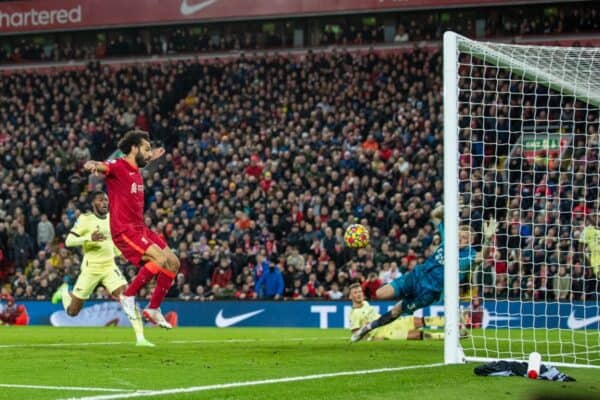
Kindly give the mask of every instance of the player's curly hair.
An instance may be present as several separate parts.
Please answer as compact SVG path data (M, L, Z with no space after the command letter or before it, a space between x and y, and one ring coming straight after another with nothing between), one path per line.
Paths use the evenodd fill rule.
M144 140L150 141L150 138L148 132L140 130L133 130L126 133L121 139L118 143L118 148L125 154L129 154L133 146L140 146Z

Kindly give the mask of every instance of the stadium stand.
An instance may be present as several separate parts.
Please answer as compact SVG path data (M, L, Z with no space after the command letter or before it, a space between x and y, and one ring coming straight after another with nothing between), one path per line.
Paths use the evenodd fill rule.
M294 46L293 37L290 27L308 25L308 20L295 18L267 22L268 29L259 24L252 25L249 30L246 23L207 24L156 28L103 30L81 35L55 34L40 36L15 36L0 38L0 63L8 64L41 61L100 59L114 57L187 53L208 53L247 50L289 48ZM445 30L450 29L470 37L489 38L541 35L555 35L597 33L600 29L600 17L597 7L588 2L580 4L558 4L554 6L533 6L526 8L505 7L471 10L412 11L393 14L396 26L396 31L386 34L382 16L374 15L363 18L359 16L322 17L315 20L321 28L319 33L306 39L305 43L311 46L346 45L359 45L439 40Z
M147 172L146 223L160 231L179 255L183 267L168 296L190 301L221 298L256 299L255 283L270 262L282 268L285 299L328 298L346 294L351 280L365 281L368 293L422 261L440 240L428 223L430 210L442 199L441 52L415 48L405 52L354 54L341 50L295 57L274 54L209 62L185 61L111 68L92 61L82 71L12 72L0 81L0 278L16 299L48 299L63 280L75 277L81 257L61 245L75 218L88 209L88 193L102 184L81 174L80 167L85 160L109 158L121 133L135 127L148 130L153 140L166 146L168 155ZM535 257L535 251L498 254L486 262L480 279L492 279L496 288L482 296L543 299L555 295L550 282L561 280L574 285L590 285L581 297L592 298L597 282L577 259L571 270L560 270L557 263L546 266L546 279L529 282L526 272ZM485 196L468 199L474 209L487 210L485 193L496 192L502 157L518 137L518 128L495 126L473 126L473 135L494 135L506 138L503 149L476 147L464 150L461 162ZM488 15L488 36L597 31L599 14L566 7L541 27L534 15ZM165 44L155 37L145 42L117 37L106 44L104 52L53 47L50 52L25 42L4 53L4 60L12 62L43 59L62 59L163 53ZM503 216L500 238L509 249L525 248L527 243L555 250L553 257L564 257L564 251L578 243L562 241L572 232L539 232L533 225L539 214L533 213L524 220L512 220L510 215ZM223 38L215 48L181 28L173 28L166 42L167 52L199 52L257 46L252 36ZM326 31L320 44L378 42L382 39L378 29L348 27L343 33ZM371 246L353 254L343 247L342 228L355 220L371 227ZM558 173L549 177L532 176L532 185L544 182L550 196L531 196L535 205L550 201L563 212L575 212L583 225L582 204L564 204L551 197L562 176ZM398 27L397 41L438 38L444 26L426 28L423 34L409 22ZM579 134L586 140L597 140L598 131ZM573 162L573 172L593 165ZM526 240L519 239L524 227L532 228ZM95 298L107 298L104 288L99 288ZM581 162L591 155L577 154ZM509 164L511 174L520 169ZM133 267L122 266L133 276Z

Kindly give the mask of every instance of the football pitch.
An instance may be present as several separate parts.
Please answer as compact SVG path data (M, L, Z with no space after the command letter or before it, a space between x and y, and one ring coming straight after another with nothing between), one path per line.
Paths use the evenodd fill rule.
M577 379L575 383L536 381L514 377L477 377L473 373L474 364L443 366L443 343L439 341L398 341L349 343L348 332L343 330L240 328L178 328L171 331L147 329L147 338L156 344L156 348L136 348L133 344L133 332L126 328L0 327L0 400L21 400L79 399L94 400L127 399L338 399L342 400L357 399L498 399L575 398L587 399L600 398L599 370L593 369L559 368Z

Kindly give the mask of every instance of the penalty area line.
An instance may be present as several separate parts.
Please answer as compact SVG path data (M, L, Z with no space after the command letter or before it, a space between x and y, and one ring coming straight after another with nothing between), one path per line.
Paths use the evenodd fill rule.
M133 392L133 389L102 388L90 387L57 386L37 385L12 384L0 384L0 387L6 388L29 389L57 390L66 391L81 391L104 392Z
M113 394L64 399L65 400L111 400L144 397L163 396L175 394L208 391L223 389L275 384L291 382L314 380L357 375L363 375L403 371L408 370L434 368L446 365L442 363L434 363L436 364L417 365L353 371L349 371L289 377L230 383L208 385L158 390L137 391L130 393Z

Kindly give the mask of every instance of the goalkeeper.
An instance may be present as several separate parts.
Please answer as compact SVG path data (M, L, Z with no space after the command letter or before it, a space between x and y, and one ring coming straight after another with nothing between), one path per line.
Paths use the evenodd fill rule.
M441 239L441 243L431 256L427 258L423 264L418 265L411 271L377 290L376 294L378 299L400 298L399 302L388 312L376 320L368 323L352 335L352 341L359 341L372 330L388 324L397 319L400 315L411 314L416 310L431 305L440 298L444 287L444 233L442 221L443 215L443 206L438 206L431 214L433 222L437 225ZM489 254L491 237L495 234L497 223L492 219L484 225L484 243L483 250L478 253L471 245L472 239L470 230L468 226L461 226L459 233L459 278L461 282L467 279L471 266L487 258Z
M395 320L387 326L378 328L373 330L367 334L367 340L411 340L434 339L443 339L445 333L441 332L426 331L419 329L424 327L439 328L443 327L444 321L444 317L427 317L423 318L410 316L406 316ZM352 309L349 316L350 324L350 328L354 334L364 325L379 318L380 316L376 309L365 300L363 290L359 283L355 283L350 286L349 298L352 302Z

